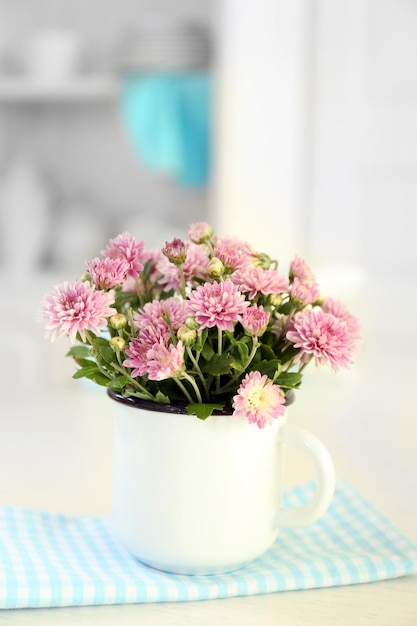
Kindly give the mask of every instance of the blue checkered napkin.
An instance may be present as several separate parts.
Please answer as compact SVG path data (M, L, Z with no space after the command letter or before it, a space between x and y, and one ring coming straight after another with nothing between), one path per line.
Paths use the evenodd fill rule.
M276 545L265 555L244 569L227 575L201 576L171 575L148 568L131 556L113 537L107 520L101 518L73 517L8 507L0 508L0 608L49 607L169 601L184 601L353 584L393 578L417 572L417 547L402 535L368 502L345 482L339 481L333 503L323 519L308 527L282 532ZM291 490L286 497L287 505L299 505L309 499L314 489L312 483Z

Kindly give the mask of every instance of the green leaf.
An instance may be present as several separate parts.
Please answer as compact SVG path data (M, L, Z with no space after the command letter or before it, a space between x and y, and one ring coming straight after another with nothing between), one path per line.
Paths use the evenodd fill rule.
M96 364L92 363L93 364L83 367L82 367L75 372L72 377L73 379L77 379L85 377L90 378L92 378L95 373L99 371Z
M115 355L112 349L109 344L109 340L101 337L97 337L92 340L92 346L94 350L95 354L94 353L95 358L100 364L103 363L110 365L114 361Z
M293 304L291 300L288 300L288 301L281 305L278 309L279 313L281 313L285 315L288 315L291 311L293 307Z
M194 404L188 404L187 409L189 415L196 415L200 419L204 420L208 418L212 414L215 409L222 410L224 405L220 404L200 403Z
M113 349L108 346L99 350L97 354L97 359L99 362L103 362L106 364L110 365L115 359L115 354Z
M165 300L173 296L174 294L174 289L170 289L169 291L164 291L159 294L159 300Z
M206 361L210 361L213 356L215 355L215 351L214 350L209 342L206 342L203 346L201 352L201 353L203 357Z
M280 366L280 361L277 359L272 359L270 360L263 360L256 363L252 363L249 369L251 371L258 371L262 374L266 374L271 380L275 375L277 370Z
M289 388L293 388L299 386L302 380L302 374L297 372L283 372L276 378L275 382L282 387Z
M142 272L143 282L146 282L149 278L152 270L153 264L152 260L150 259L144 263L144 266Z
M101 386L103 386L107 387L111 381L103 374L101 372L97 371L94 375L89 377L93 381Z
M276 360L276 355L274 351L270 346L263 344L261 344L261 352L263 359L270 361L271 360Z
M95 363L94 362L94 361L90 359L77 358L73 357L76 364L80 366L81 367L88 367Z
M146 394L142 392L138 391L134 389L127 389L128 393L129 396L136 397L145 400L150 400L149 395Z
M237 360L231 360L230 365L232 369L239 372L243 372L245 369L244 365L239 361Z
M197 335L197 338L195 343L193 346L193 351L202 353L207 339L207 333L203 332L201 335Z
M223 375L229 373L231 368L231 361L230 356L226 354L220 355L215 354L208 362L201 367L203 372L215 376Z
M125 376L120 376L112 380L108 381L108 387L116 391L122 391L125 387L126 385L129 381L129 377Z
M214 355L214 351L210 342L207 341L209 333L209 329L205 328L199 337L198 344L198 349L196 344L195 348L201 351L203 357L207 362Z
M165 394L161 391L160 390L156 393L155 397L156 401L162 403L166 404L170 404L171 402L170 398Z
M108 346L109 342L108 340L102 337L94 337L91 342L93 347L98 351L103 348Z
M129 292L129 293L121 291L117 291L115 299L115 305L118 312L125 312L125 310L131 306L136 309L139 303L138 297L134 294Z
M87 366L81 368L75 372L72 378L75 379L79 379L84 377L94 381L98 384L102 386L108 386L112 381L104 374L98 369L96 364L92 363L91 365Z
M299 351L300 350L291 346L281 353L280 358L281 363L284 364L290 361Z
M252 337L251 337L248 335L244 334L237 338L233 336L230 340L230 343L234 346L238 344L239 342L244 343L248 343L252 342Z
M72 346L68 352L67 352L66 356L70 356L79 359L77 358L82 359L88 357L90 354L90 346L82 345L75 345L77 346Z
M239 341L236 343L242 363L246 363L248 359L249 355L249 350L247 345L243 341Z

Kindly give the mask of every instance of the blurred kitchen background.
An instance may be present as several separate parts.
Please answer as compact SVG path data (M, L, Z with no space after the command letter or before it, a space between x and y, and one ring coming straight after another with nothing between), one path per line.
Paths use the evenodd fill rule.
M23 269L43 265L79 269L79 259L94 253L109 236L127 227L141 234L153 245L159 245L158 228L162 224L162 236L170 236L184 228L191 216L204 219L207 209L207 147L204 140L208 119L211 7L203 2L165 1L165 10L153 2L43 0L10 2L2 0L0 4L0 137L2 245L2 264ZM169 83L168 71L178 80L176 84ZM138 111L139 121L134 120L134 106ZM17 231L22 245L15 246ZM177 147L175 141L187 144Z
M344 445L349 456L349 432L343 432L344 416L350 420L352 432L366 419L371 426L356 449L363 452L378 441L378 429L384 427L395 447L394 424L402 409L413 432L408 445L416 445L414 420L417 410L413 387L416 369L417 319L417 0L117 0L0 0L0 249L2 353L1 374L1 501L47 507L52 495L64 511L64 490L74 493L83 481L87 494L79 509L87 508L88 494L108 494L98 477L108 472L103 449L109 449L109 431L99 426L101 416L92 414L103 396L84 390L76 409L63 408L67 397L75 398L80 383L71 380L73 365L64 359L65 346L44 341L42 326L35 321L40 299L57 282L78 277L84 270L84 260L94 257L111 237L126 229L152 247L185 233L188 222L208 220L221 232L240 236L279 259L284 270L295 253L305 258L316 273L324 292L342 298L361 319L364 339L357 368L338 377L313 373L294 409L297 419L318 433L334 416L334 443L343 468ZM29 478L22 459L35 466L46 441L54 451L49 463ZM74 470L74 456L96 468L88 481ZM329 392L315 404L309 395L317 389ZM33 495L28 498L29 482L34 484ZM66 456L58 444L66 441ZM52 483L57 472L61 483Z

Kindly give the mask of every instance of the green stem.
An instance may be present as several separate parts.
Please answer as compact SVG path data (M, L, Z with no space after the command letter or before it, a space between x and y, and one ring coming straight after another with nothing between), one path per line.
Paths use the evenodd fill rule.
M182 391L190 404L193 404L193 400L191 396L185 387L179 379L180 378L174 378L175 381Z
M171 339L174 345L178 344L178 339L176 334L173 329L171 321L169 317L169 314L167 306L164 306L164 315L162 315L163 320L166 322L170 332Z
M185 300L186 298L186 290L185 292L186 282L185 277L182 265L179 265L178 267L180 275L181 281L179 288L180 293Z
M117 362L112 362L111 365L113 366L115 370L129 378L131 384L139 391L143 393L148 396L148 397L154 401L156 401L156 398L144 387L136 380L130 376L126 369L122 366L119 366Z
M243 372L247 369L253 359L260 344L258 338L254 335L253 340L252 349L244 365ZM228 382L227 384L220 388L216 389L216 393L222 393L230 388L238 379L241 376L242 372L237 372Z
M218 348L217 352L220 357L222 354L222 332L221 328L218 328ZM216 383L215 381L216 392L220 392L220 375L219 375L217 376L216 377Z
M186 349L189 356L196 370L197 375L198 375L203 387L207 401L209 401L209 394L206 381L203 375L199 366L198 362L194 356L190 347L187 347Z
M220 328L218 328L218 355L220 356L222 353L222 329Z
M308 361L304 362L300 367L298 371L298 373L301 373L306 367L309 364L313 357L313 355L312 354Z
M288 328L292 318L297 311L297 309L296 307L292 307L288 315L287 316L286 321L282 328L282 333L285 333Z
M189 381L189 382L192 386L196 395L197 401L198 403L202 403L202 397L200 391L196 382L193 377L188 374L184 371L181 376L184 379Z
M129 323L131 330L131 335L132 337L136 337L136 330L134 322L133 314L133 310L130 306L127 312L127 316L129 321Z
M215 256L214 252L214 248L213 245L210 240L209 240L205 242L205 243L209 249L210 258Z
M257 336L254 336L253 339L252 349L250 354L249 355L246 363L244 367L245 371L253 359L257 350L259 346L259 341Z
M114 379L113 378L111 374L96 361L96 364L99 371L106 377L110 380Z

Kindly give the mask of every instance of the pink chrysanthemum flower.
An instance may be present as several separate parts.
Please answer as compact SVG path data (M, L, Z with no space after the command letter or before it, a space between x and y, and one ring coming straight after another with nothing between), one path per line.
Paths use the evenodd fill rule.
M75 340L78 332L84 342L86 340L85 331L89 330L98 335L107 322L106 318L116 313L116 309L109 306L115 301L112 293L97 290L87 282L76 281L72 283L66 282L61 285L56 286L53 292L45 296L41 311L41 317L46 323L46 336L51 335L51 339L68 334L73 343Z
M320 291L316 283L309 281L305 280L301 280L296 276L295 276L291 285L290 290L290 295L292 299L296 304L300 306L304 306L312 303L316 301L320 298Z
M184 325L186 320L189 315L189 310L187 302L174 297L164 300L155 300L145 304L141 311L134 313L134 320L137 328L144 328L150 324L167 327L168 330L170 325L175 334L180 327ZM169 324L166 320L167 316L169 320Z
M279 386L273 383L264 375L257 371L253 371L246 375L237 391L237 395L234 396L232 405L234 410L233 415L239 417L245 417L249 423L256 423L259 428L263 428L267 425L272 424L274 419L276 419L283 415L285 411L285 399Z
M101 252L106 257L114 259L124 259L129 265L129 270L128 274L134 278L138 277L139 273L143 269L142 256L144 248L144 241L136 241L136 239L128 233L125 232L110 240L106 249Z
M123 259L114 259L107 257L103 259L96 258L91 261L86 261L86 266L92 280L99 289L110 289L123 284L126 278L130 268L129 263Z
M141 259L145 268L146 263L150 262L150 269L147 281L147 286L144 285L142 279L142 274L137 277L127 276L127 277L123 285L123 291L133 293L139 292L144 293L149 289L149 284L152 285L152 289L155 296L159 294L161 290L158 285L158 280L160 279L161 275L157 268L159 261L163 256L161 250L157 249L144 249Z
M323 302L322 307L323 311L330 313L337 317L341 322L346 324L346 326L351 334L352 338L356 341L360 339L360 325L358 320L355 316L351 314L346 306L338 300L333 298L326 298Z
M253 259L243 252L240 251L235 248L228 247L224 245L217 245L214 251L215 257L221 260L224 266L228 272L233 272L239 269L253 265Z
M242 316L241 323L244 329L249 335L256 336L260 336L264 333L267 328L269 321L270 317L270 313L265 311L263 307L255 304L250 307L246 309Z
M170 332L167 325L161 325L148 323L140 332L138 336L131 339L125 351L128 358L124 360L123 365L130 368L133 368L132 377L147 375L148 367L148 352L157 344L161 343L167 346L170 336Z
M254 264L259 255L258 251L250 244L248 242L235 237L229 236L223 236L221 237L216 237L216 246L223 246L230 249L234 249L248 256L252 264Z
M301 281L306 282L316 283L316 281L313 273L305 261L296 255L290 263L290 272L289 272L291 280L296 277Z
M184 365L184 346L180 340L176 345L172 344L167 346L162 342L156 344L147 352L147 370L149 379L159 381L178 376L183 371Z
M319 307L318 309L306 309L295 315L286 334L288 341L301 350L296 357L306 364L313 356L317 365L329 364L334 372L341 367L348 367L352 362L351 358L354 348L354 341L346 325L331 313L326 313Z
M208 223L204 222L191 223L188 229L188 236L191 241L197 244L203 243L209 240L213 234L213 229Z
M139 337L131 339L125 350L126 355L129 357L122 362L125 367L133 368L131 374L132 377L143 376L147 373L147 364L146 355L151 346L144 341Z
M243 294L237 288L229 278L225 281L220 283L206 283L202 286L197 287L190 295L189 300L189 309L194 316L201 329L206 327L209 328L216 326L220 329L233 331L234 323L241 320L241 316L249 304L245 299Z
M287 278L281 274L276 270L271 269L267 270L257 266L236 271L231 277L232 281L236 284L241 292L247 293L249 298L252 299L259 293L266 295L282 293L288 290L289 283Z
M171 242L165 242L162 252L167 259L176 266L181 265L186 261L189 244L185 242L178 238L174 238Z
M182 267L185 279L188 284L192 284L195 277L202 278L203 280L207 279L207 271L208 257L209 253L207 247L191 243L188 248L187 257ZM158 263L157 268L161 276L159 283L166 291L172 290L177 291L181 284L181 275L178 267L168 261L167 257L162 257Z

